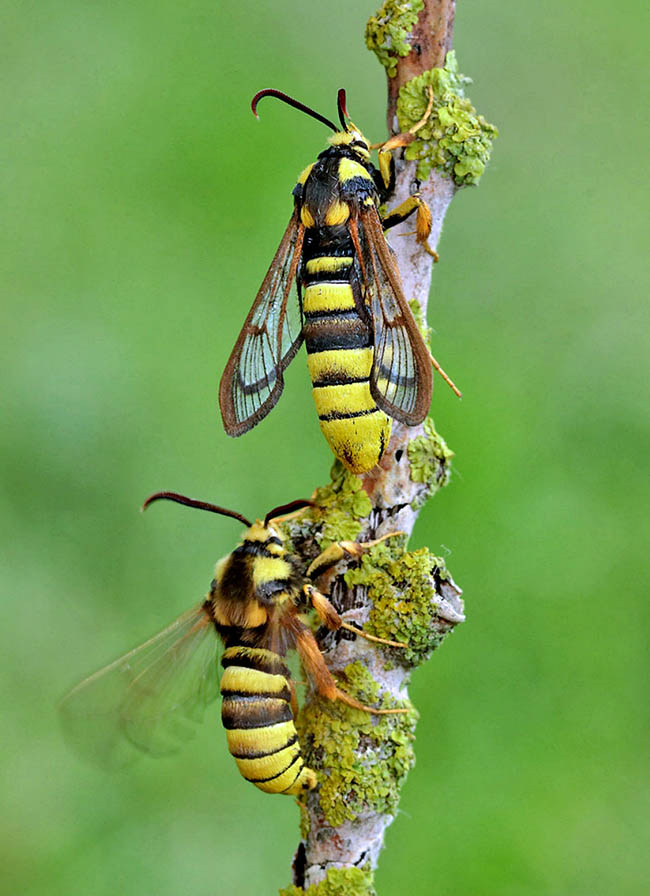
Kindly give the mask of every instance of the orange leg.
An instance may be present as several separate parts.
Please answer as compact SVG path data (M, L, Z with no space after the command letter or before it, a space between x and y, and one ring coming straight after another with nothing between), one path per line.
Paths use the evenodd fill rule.
M292 679L288 679L289 683L291 699L291 707L294 719L297 717L299 711L299 707L297 699L296 692L295 684Z
M362 629L343 621L331 602L320 592L308 583L303 589L306 596L316 612L319 618L330 630L335 631L343 628L369 641L397 648L404 648L408 647L407 643L385 639L368 634Z
M342 702L351 707L374 714L401 714L410 712L408 708L379 709L364 704L356 700L339 689L325 662L323 655L310 629L305 628L298 632L296 642L297 649L307 675L313 682L319 694L329 700Z
M386 230L404 221L417 211L415 231L403 234L399 236L415 235L418 243L433 257L436 263L439 259L438 253L428 245L428 240L432 227L432 216L428 205L418 194L414 194L394 209L382 217L382 228Z
M359 557L365 551L389 538L405 535L403 531L395 531L370 541L361 543L349 541L343 541L334 543L324 550L309 566L306 574L308 578L315 579L340 562L346 554L353 557Z
M456 395L460 398L462 397L462 394L451 379L441 367L429 350L430 357L433 367L435 368L445 381L452 389Z

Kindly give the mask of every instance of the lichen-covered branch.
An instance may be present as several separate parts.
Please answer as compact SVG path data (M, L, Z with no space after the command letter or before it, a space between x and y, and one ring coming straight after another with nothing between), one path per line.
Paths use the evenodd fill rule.
M297 724L306 761L318 774L320 785L302 799L301 841L294 859L293 884L280 892L284 896L373 896L373 873L387 828L396 813L401 787L414 760L413 744L417 713L408 700L407 687L411 670L426 660L465 615L461 594L442 560L426 549L407 551L406 546L422 504L449 481L451 452L429 418L421 426L409 428L394 422L389 446L379 465L361 478L345 470L338 460L333 466L331 483L317 490L314 509L283 524L294 551L307 565L330 543L341 540L369 541L390 533L400 533L367 550L360 558L343 560L319 584L348 623L356 623L375 636L407 643L406 649L373 645L346 631L317 633L318 641L341 688L362 702L383 708L408 707L405 714L372 715L320 697L310 689ZM388 0L369 22L365 39L386 70L388 81L388 123L391 134L406 131L422 118L433 91L431 115L397 163L397 183L391 207L418 191L432 210L431 246L437 246L445 213L456 191L463 185L477 183L484 169L496 130L477 114L464 92L469 80L459 73L451 45L456 0ZM412 237L413 224L405 223L390 230L389 241L394 251L406 294L428 342L426 311L434 259Z

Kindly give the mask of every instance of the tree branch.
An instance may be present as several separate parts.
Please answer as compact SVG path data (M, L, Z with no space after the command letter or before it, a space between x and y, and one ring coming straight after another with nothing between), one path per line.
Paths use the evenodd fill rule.
M451 453L429 420L411 429L394 421L389 445L380 465L360 478L346 471L338 461L333 466L331 483L316 491L314 509L284 525L294 551L307 565L330 543L343 539L362 542L400 531L406 536L390 538L366 552L360 560L344 559L320 585L347 622L360 624L371 634L408 643L408 649L375 646L347 632L318 631L319 644L342 689L364 703L384 707L411 707L409 714L374 716L324 699L311 687L297 725L307 763L318 772L319 786L302 800L301 840L294 859L293 885L281 891L282 896L372 896L373 876L386 831L397 809L400 789L413 762L413 740L417 715L408 701L407 686L412 668L422 663L464 617L461 593L441 560L426 549L410 552L404 550L422 504L449 480ZM368 24L367 41L388 72L388 131L396 134L421 117L433 89L435 103L430 125L406 151L411 160L397 159L397 183L389 208L417 190L433 211L431 245L438 243L446 211L459 185L479 181L495 130L477 114L463 93L464 78L458 74L451 48L455 0L388 0ZM402 224L389 232L405 291L424 331L433 260L412 237L413 224Z
M388 98L387 121L389 131L393 128L393 124L399 91L409 81L430 69L443 67L448 53L452 47L453 30L455 15L455 0L426 0L416 22L410 32L410 53L399 59L395 76L388 78Z

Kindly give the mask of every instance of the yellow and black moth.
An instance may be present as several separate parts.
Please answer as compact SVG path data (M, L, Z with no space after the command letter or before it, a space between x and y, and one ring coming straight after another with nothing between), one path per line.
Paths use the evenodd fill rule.
M218 395L226 433L239 436L261 421L277 402L283 389L283 373L304 340L320 426L335 455L355 474L370 470L381 460L388 443L393 419L412 426L421 422L429 410L433 386L432 363L460 396L458 391L429 353L403 292L399 272L383 232L417 212L416 235L426 249L432 219L426 204L416 194L390 213L380 216L379 208L392 192L396 178L392 150L409 142L418 126L411 133L394 137L379 147L379 169L370 160L371 145L346 115L344 90L338 90L338 113L342 128L277 89L260 90L251 103L254 114L261 97L273 96L317 119L333 129L328 148L302 172L293 191L294 212L225 368ZM297 301L290 296L294 280L297 286Z
M143 509L161 498L235 518L248 527L235 550L218 562L206 599L154 637L80 683L63 700L60 707L64 728L72 743L94 761L108 768L122 765L140 751L156 755L169 754L192 735L196 723L202 720L205 708L222 693L222 719L229 749L243 777L267 793L298 794L317 785L316 773L305 765L295 725L297 706L293 682L285 660L288 652L296 649L306 676L322 696L373 713L406 712L402 709L375 709L358 702L338 688L304 615L313 610L330 630L346 629L364 638L394 647L406 645L374 637L343 621L328 599L312 583L346 554L359 555L369 544L346 542L329 546L302 574L294 556L285 549L277 519L312 504L300 500L271 510L262 521L251 522L237 512L171 492L159 492L146 499ZM217 655L221 643L223 673L219 682Z

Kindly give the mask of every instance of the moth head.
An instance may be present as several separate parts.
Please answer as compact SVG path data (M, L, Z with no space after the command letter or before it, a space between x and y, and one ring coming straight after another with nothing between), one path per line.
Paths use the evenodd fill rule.
M173 502L233 518L241 522L247 527L240 544L246 543L251 544L259 543L272 553L279 556L284 553L283 536L281 529L277 524L281 518L288 518L308 506L314 506L312 501L306 500L297 500L274 508L266 514L264 520L258 519L252 522L239 513L208 502L200 501L175 492L163 491L149 496L145 501L142 507L143 511L153 503L159 500L169 500Z
M350 130L340 131L331 136L328 140L331 146L347 147L363 161L367 161L370 157L370 146L368 142L361 132L351 124Z

